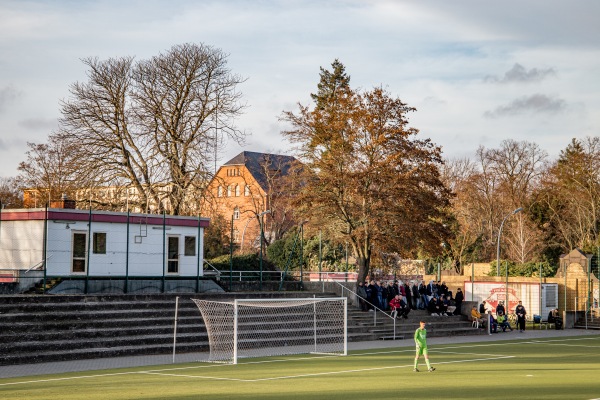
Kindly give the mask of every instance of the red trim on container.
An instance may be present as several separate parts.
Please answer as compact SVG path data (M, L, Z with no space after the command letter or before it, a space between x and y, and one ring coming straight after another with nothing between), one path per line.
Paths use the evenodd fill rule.
M83 210L64 210L48 209L48 220L75 221L89 221L89 211ZM37 209L36 211L3 211L0 215L1 221L15 221L44 220L46 211ZM206 218L166 216L164 221L167 226L172 226L203 227L208 227L210 220ZM95 215L92 211L92 222L123 223L127 223L127 215L122 213L111 214L104 212ZM163 225L163 217L155 214L151 215L136 214L130 216L129 220L130 224L136 223L146 223L150 225Z

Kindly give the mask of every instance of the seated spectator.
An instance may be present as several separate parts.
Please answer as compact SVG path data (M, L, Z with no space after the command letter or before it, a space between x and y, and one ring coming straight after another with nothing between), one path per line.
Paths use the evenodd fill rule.
M562 329L563 321L563 320L560 316L558 309L554 309L549 313L548 318L548 323L554 323L555 325L555 329L559 330Z
M398 318L402 317L406 319L408 318L408 313L410 312L410 308L403 300L400 295L396 295L390 302L389 304L392 311L391 316L394 318Z
M496 314L499 315L501 311L504 314L506 314L505 308L504 306L504 302L500 300L496 308Z
M411 309L407 302L406 302L400 297L399 301L400 305L400 307L398 309L398 315L399 317L403 317L404 319L408 319L408 315Z
M513 330L508 321L508 319L504 312L500 311L498 313L497 320L498 326L501 328L503 332L505 332L507 328L511 331Z
M450 314L448 310L448 301L445 296L446 295L441 295L439 299L438 297L438 302L440 310L440 314L443 316L449 316Z
M488 321L490 329L490 334L493 333L497 333L497 329L498 325L496 319L495 320L491 311L489 311L487 315L488 315Z
M428 305L427 309L429 313L433 316L441 316L440 306L438 303L436 298L432 297L429 302Z
M473 306L471 312L471 317L473 321L477 321L481 327L482 325L483 327L483 319L481 318L481 314L477 311L477 307L475 306Z

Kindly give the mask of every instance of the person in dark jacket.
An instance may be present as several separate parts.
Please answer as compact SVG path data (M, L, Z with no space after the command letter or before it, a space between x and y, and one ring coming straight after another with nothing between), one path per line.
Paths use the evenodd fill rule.
M519 301L517 306L515 309L515 313L517 317L517 328L518 326L520 332L524 332L525 330L526 313L527 314L525 307L522 305L522 301Z
M420 309L424 310L427 309L428 304L427 287L427 286L424 281L421 281L421 282L418 287L420 298L421 296L421 305Z
M404 285L406 300L406 304L410 309L412 306L412 292L410 287L408 283L406 282L405 281Z
M504 314L506 314L506 312L503 301L500 301L496 308L496 312L497 316L501 311Z
M412 308L415 309L422 308L420 307L421 297L419 293L418 286L416 281L414 281L413 280L411 289L412 293L412 297L413 303Z
M366 300L368 296L365 288L363 282L358 282L357 293L360 306L362 311L368 311Z
M436 298L434 297L433 296L429 302L427 309L429 313L433 316L441 316L441 312L440 307Z
M456 308L454 312L454 315L460 315L461 313L461 309L462 303L464 300L464 295L461 288L457 288L457 291L455 297L455 302Z

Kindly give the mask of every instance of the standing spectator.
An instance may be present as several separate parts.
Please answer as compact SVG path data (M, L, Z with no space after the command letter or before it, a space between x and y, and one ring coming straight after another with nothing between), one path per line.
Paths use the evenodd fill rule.
M414 339L416 346L416 352L414 364L414 372L419 372L418 367L418 360L420 355L423 354L425 359L426 364L430 373L436 370L432 367L429 361L427 344L426 339L426 328L425 330L426 322L424 321L420 321L420 326L416 330L414 335Z
M365 289L367 293L368 309L369 311L373 311L373 306L375 303L376 294L374 290L374 285L373 281L366 281L369 282L365 285Z
M487 314L487 304L485 300L479 305L479 313L483 315Z
M454 312L455 315L460 315L461 313L462 302L464 301L464 295L461 288L457 288L455 299L456 308Z
M419 285L418 291L419 289L419 294L421 297L421 309L423 310L427 309L428 303L427 289L427 285L425 283L423 279Z
M525 330L526 313L527 314L525 307L522 305L522 301L519 301L517 306L515 309L515 313L517 317L517 328L518 326L520 332L524 332Z
M363 312L368 310L367 304L365 300L367 299L367 293L365 288L363 282L359 281L358 283L357 292L360 307Z
M438 292L440 296L442 295L447 296L448 294L448 288L444 280L440 285L438 280Z
M388 283L387 290L388 294L387 295L387 303L389 306L389 302L399 293L397 293L397 289L392 281L389 281Z
M383 292L382 288L381 283L380 281L376 281L375 284L374 289L376 296L376 300L375 304L378 308L383 309L385 308L385 305L383 305Z
M417 309L420 308L421 297L419 293L418 286L416 281L412 281L412 288L411 286L413 305L413 309Z
M383 311L387 311L388 307L388 294L389 296L388 289L388 283L384 281L381 285L380 283L382 296L381 297L381 303L380 307Z
M402 299L406 302L406 291L404 285L402 281L399 281L398 285L399 293Z
M411 289L408 283L406 281L403 286L404 288L406 300L406 305L410 308L411 308L412 302L412 296Z

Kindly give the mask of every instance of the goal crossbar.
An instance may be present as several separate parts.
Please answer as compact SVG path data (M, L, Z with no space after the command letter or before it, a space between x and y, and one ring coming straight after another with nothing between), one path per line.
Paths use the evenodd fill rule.
M210 350L209 361L236 364L240 358L313 353L311 354L347 355L347 299L343 297L329 298L260 299L236 299L229 302L192 299L200 310L208 335Z

